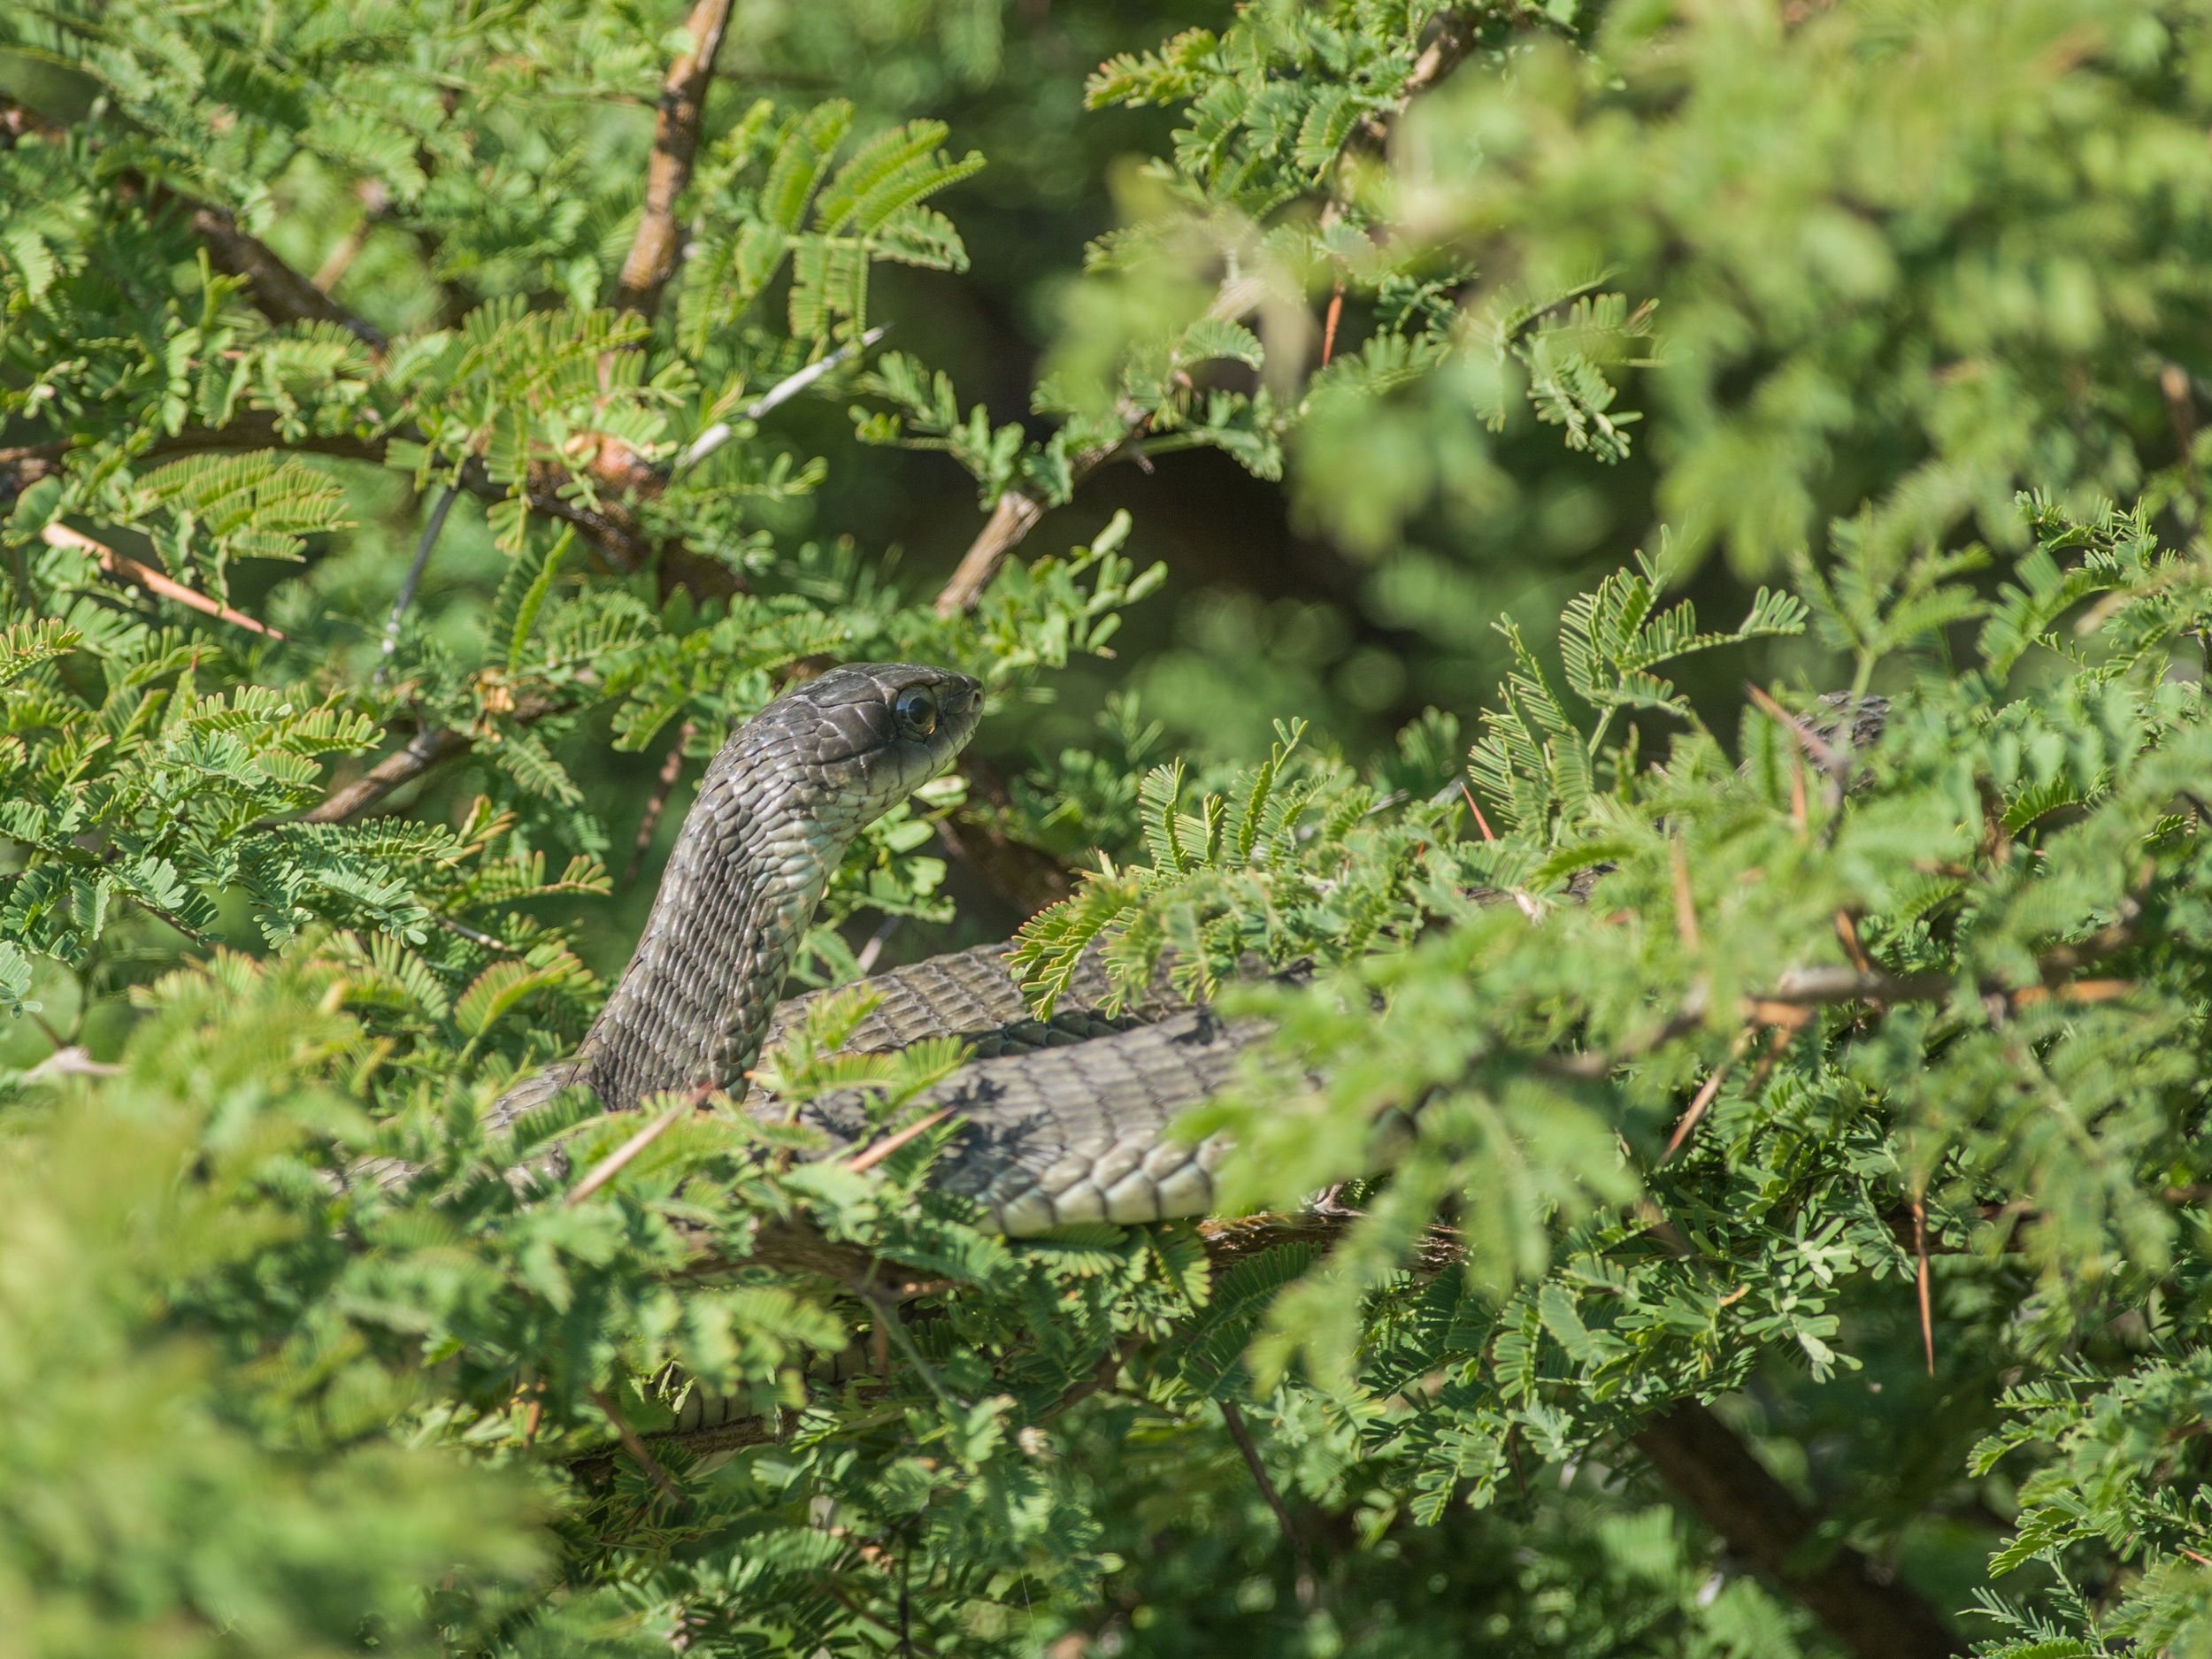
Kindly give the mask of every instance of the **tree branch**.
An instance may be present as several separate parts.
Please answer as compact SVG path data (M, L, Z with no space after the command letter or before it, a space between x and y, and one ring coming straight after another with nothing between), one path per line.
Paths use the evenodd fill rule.
M649 165L647 191L641 220L620 275L616 299L618 309L652 319L678 265L683 234L675 215L676 205L689 183L716 58L726 31L732 0L696 0L685 25L693 48L670 64L658 104L655 142Z
M1703 1405L1685 1400L1648 1422L1632 1440L1673 1492L1737 1552L1754 1562L1818 1618L1847 1650L1863 1659L1944 1659L1968 1650L1932 1605L1902 1583L1880 1581L1874 1563L1847 1544L1813 1565L1822 1522L1764 1469L1740 1440Z
M374 353L381 354L389 342L383 332L322 292L307 278L292 270L262 242L240 229L229 211L196 204L191 207L188 224L207 244L212 264L226 273L244 279L257 307L278 324L332 323L349 330Z
M1339 153L1321 222L1325 230L1341 221L1364 165L1381 154L1396 123L1413 101L1448 76L1466 57L1475 42L1475 25L1470 17L1455 12L1443 17L1437 35L1419 56L1392 111L1371 117L1348 136ZM937 614L947 618L972 611L1008 557L1046 513L1048 503L1025 485L1017 485L1003 493L934 603ZM1148 417L1133 409L1126 411L1125 429L1116 440L1076 456L1071 462L1071 486L1078 487L1102 465L1125 451L1143 434ZM1236 321L1250 312L1263 298L1263 285L1247 275L1225 279L1205 314L1211 319Z
M648 468L602 454L588 469L603 491L596 505L561 494L571 477L565 469L545 463L534 464L521 493L532 511L577 528L618 570L629 574L646 567L657 546L634 511L611 496L624 492L657 493L664 482ZM250 411L220 427L191 427L157 438L141 458L155 461L196 454L276 449L382 465L392 442L421 442L421 434L405 426L383 434L339 433L287 435L269 411ZM30 484L61 472L74 442L62 440L0 451L0 469L13 476L5 491L18 494ZM459 487L486 501L504 501L514 492L492 479L480 457L471 457L462 465Z
M336 824L369 809L394 791L424 775L438 764L472 748L474 740L465 734L448 728L434 726L421 729L406 746L388 756L357 780L332 792L323 802L303 816L303 823Z
M287 638L281 633L171 579L167 575L58 522L46 526L41 538L50 546L74 550L94 557L106 573L216 618L280 641Z

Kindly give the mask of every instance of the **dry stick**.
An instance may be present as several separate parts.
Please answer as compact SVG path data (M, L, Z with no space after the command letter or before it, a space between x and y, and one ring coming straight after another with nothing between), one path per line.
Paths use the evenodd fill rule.
M1240 1413L1233 1401L1225 1398L1218 1402L1224 1421L1269 1506L1272 1509L1297 1560L1301 1574L1298 1598L1302 1606L1310 1609L1318 1600L1322 1584L1303 1538L1294 1527L1287 1509L1266 1471Z
M715 59L724 39L732 0L697 0L685 23L692 50L674 58L666 73L658 105L642 217L619 278L616 301L618 310L652 318L677 265L684 240L675 208L690 180Z
M92 555L105 572L216 618L279 641L287 639L281 633L185 586L157 571L58 522L49 524L40 534L49 546Z
M1443 19L1437 35L1419 55L1392 109L1371 117L1355 128L1340 150L1320 227L1325 233L1339 223L1362 167L1384 150L1394 122L1417 98L1451 73L1476 43L1473 19L1453 12ZM1043 516L1047 505L1023 485L1004 491L934 603L937 614L947 618L972 610L1008 556ZM1079 486L1100 465L1128 449L1142 435L1149 417L1131 408L1119 437L1071 458L1070 488ZM1224 282L1206 312L1208 319L1235 321L1256 307L1264 295L1263 285L1252 278L1233 276Z
M1928 1374L1932 1378L1936 1372L1932 1334L1930 1265L1926 1238L1924 1202L1916 1194L1910 1202L1916 1253L1917 1260L1917 1291L1919 1312Z
M626 890L634 882L675 784L680 779L687 744L696 733L695 722L687 719L680 729L680 733L657 776L654 793L649 796L640 822L630 858L622 876L621 884Z
M449 485L434 506L423 531L411 562L396 597L383 632L380 661L372 683L380 683L386 679L391 657L396 649L403 618L414 598L429 558L459 491L458 485Z
M643 1440L627 1423L604 1392L595 1387L587 1390L587 1395L615 1429L624 1447L663 1493L679 1508L686 1507L687 1501L674 1481L653 1456Z
M589 1198L669 1128L702 1105L712 1089L702 1087L635 1133L595 1166L564 1199L564 1206L573 1207Z

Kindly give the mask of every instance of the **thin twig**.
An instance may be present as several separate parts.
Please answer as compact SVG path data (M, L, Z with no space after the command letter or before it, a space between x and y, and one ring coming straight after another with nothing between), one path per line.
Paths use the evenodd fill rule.
M621 886L626 891L635 880L657 828L657 825L680 774L687 746L696 733L695 722L686 719L657 778L656 787L646 804L634 843L632 854L622 876Z
M356 194L364 207L360 217L336 242L310 280L311 286L322 294L329 295L342 279L373 233L389 204L388 195L380 180L364 179L356 188Z
M428 561L459 491L458 485L449 485L434 505L421 534L411 562L396 597L383 632L379 664L373 678L373 683L381 684L387 676L390 659L396 648L404 616L413 601Z
M420 729L409 743L388 757L358 779L337 789L302 818L306 823L338 823L368 808L397 789L425 774L444 760L473 748L472 738L446 727L432 726Z
M680 1509L687 1506L687 1501L674 1481L653 1456L643 1440L628 1424L604 1391L594 1387L587 1390L587 1395L614 1428L624 1447L662 1492Z
M40 535L50 547L77 551L93 557L107 573L220 620L281 641L287 638L282 633L176 581L163 573L57 521L45 526Z
M695 1112L712 1091L703 1087L694 1091L689 1098L676 1104L632 1136L595 1166L564 1199L565 1205L572 1207L589 1198L674 1124Z
M1746 1097L1755 1097L1793 1039L1798 1025L1788 1024L1777 1025L1767 1053L1761 1060L1746 1086Z
M1056 1418L1082 1401L1111 1386L1120 1370L1145 1343L1141 1335L1132 1335L1112 1347L1087 1377L1072 1386L1035 1419L1041 1425Z
M1318 1601L1322 1584L1303 1538L1295 1528L1287 1509L1268 1474L1239 1409L1233 1401L1225 1398L1218 1402L1225 1424L1266 1501L1275 1515L1300 1566L1301 1578L1298 1598L1302 1607L1310 1609Z
M878 342L892 326L886 323L866 331L858 341L849 343L818 361L803 367L775 384L744 410L743 419L755 422L863 349ZM680 456L670 470L672 478L707 457L728 442L735 431L731 423L718 420L703 430Z

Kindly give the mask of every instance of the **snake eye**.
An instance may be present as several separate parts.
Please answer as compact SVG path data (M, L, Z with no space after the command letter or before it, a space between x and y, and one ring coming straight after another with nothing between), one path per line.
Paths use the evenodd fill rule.
M934 696L927 688L916 687L900 692L894 703L894 711L902 724L914 733L926 737L933 733L938 720L938 705Z

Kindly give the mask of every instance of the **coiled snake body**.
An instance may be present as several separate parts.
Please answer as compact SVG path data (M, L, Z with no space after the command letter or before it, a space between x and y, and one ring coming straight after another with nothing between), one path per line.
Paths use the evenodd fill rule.
M711 1086L737 1093L758 1053L803 1014L805 997L778 1005L780 988L831 874L859 830L951 764L980 718L981 686L967 676L921 664L851 664L792 688L736 733L710 764L682 827L634 958L573 1058L517 1086L494 1109L500 1125L572 1083L590 1086L610 1110L630 1110L653 1094ZM1177 1113L1218 1088L1255 1029L1158 995L1112 1018L1100 1011L1109 990L1103 973L1087 961L1048 1024L1033 1018L1004 964L1002 946L936 957L868 981L883 997L846 1046L856 1052L888 1052L932 1036L960 1036L978 1056L922 1098L921 1110L951 1110L964 1125L933 1175L941 1188L972 1198L1002 1231L1019 1235L1085 1219L1130 1223L1204 1213L1225 1141L1179 1145L1163 1133ZM804 1116L841 1141L861 1135L867 1121L857 1096L836 1094L809 1105Z

